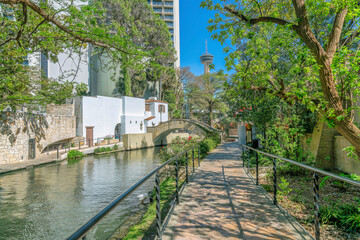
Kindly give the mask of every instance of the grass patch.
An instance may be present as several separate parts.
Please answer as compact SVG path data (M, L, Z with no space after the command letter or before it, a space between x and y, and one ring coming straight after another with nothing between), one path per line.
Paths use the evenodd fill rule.
M135 225L130 228L127 234L123 239L125 240L136 239L143 239L145 235L145 237L156 236L156 208L155 193L155 189L152 194L153 201L152 201L144 215L138 224ZM170 177L165 180L161 182L160 186L161 206L161 211L161 217L163 221L165 217L170 208L170 202L174 199L175 185L175 178Z

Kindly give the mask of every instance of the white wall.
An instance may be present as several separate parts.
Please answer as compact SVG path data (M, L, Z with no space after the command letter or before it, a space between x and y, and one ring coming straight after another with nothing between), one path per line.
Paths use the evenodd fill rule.
M169 120L168 117L168 103L166 103L158 101L152 101L147 103L150 104L150 108L151 116L152 116L156 117L148 121L146 121L147 125L147 126L152 127L154 122L155 126L156 126L160 124L160 122L165 122ZM163 113L159 113L159 105L161 105L165 106L165 112ZM150 112L146 112L146 117L148 117L148 113Z
M122 115L121 121L122 125L121 124L122 129L121 133L123 134L136 133L144 133L146 132L145 121L144 123L145 115L145 100L146 99L123 96L122 99L123 110ZM141 127L142 124L142 129Z
M116 124L121 123L122 103L122 98L115 98L100 96L94 97L82 96L83 127L83 137L86 137L86 126L94 126L94 138L100 138L104 137L108 135L114 135Z

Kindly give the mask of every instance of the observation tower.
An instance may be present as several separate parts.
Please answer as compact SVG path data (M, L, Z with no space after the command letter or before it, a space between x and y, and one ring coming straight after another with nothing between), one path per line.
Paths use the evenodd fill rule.
M206 53L200 56L201 63L204 64L204 74L209 73L209 65L213 63L213 60L214 56L209 53L208 54L207 47L207 40L206 43Z

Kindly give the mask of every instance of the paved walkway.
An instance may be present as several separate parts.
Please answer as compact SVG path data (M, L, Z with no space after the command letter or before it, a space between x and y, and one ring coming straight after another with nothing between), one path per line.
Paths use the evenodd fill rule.
M275 239L312 239L300 228L295 229L296 224L290 222L271 201L258 188L249 178L242 168L242 163L239 159L240 153L237 143L228 143L220 146L205 159L202 163L194 177L185 188L180 199L180 203L175 208L168 225L163 235L163 240L174 239L178 240L183 239L250 239L254 240Z

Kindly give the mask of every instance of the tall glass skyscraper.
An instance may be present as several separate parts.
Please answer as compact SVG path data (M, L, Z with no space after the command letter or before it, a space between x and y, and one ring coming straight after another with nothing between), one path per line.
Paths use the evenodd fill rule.
M180 33L179 10L179 0L148 0L148 2L152 7L155 13L159 14L161 17L166 23L168 27L176 52L177 60L175 63L175 67L180 67Z

